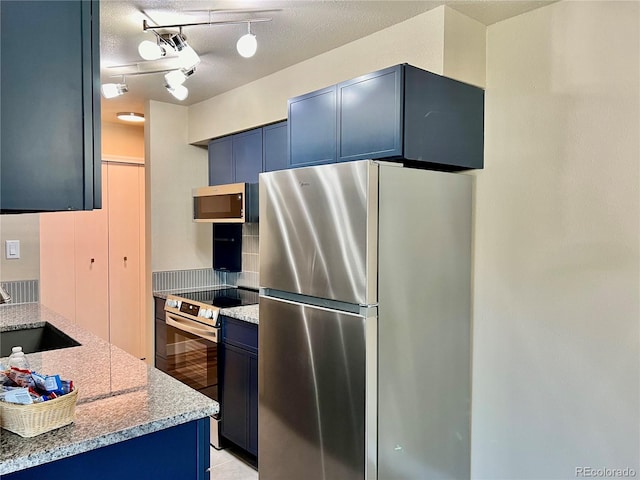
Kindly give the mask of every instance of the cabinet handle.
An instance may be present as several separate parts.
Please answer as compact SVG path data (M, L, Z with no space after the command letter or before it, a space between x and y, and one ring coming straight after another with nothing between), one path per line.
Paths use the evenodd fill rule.
M127 256L124 256L124 261L127 261Z
M95 259L93 258L91 258L90 261L92 264L95 263Z

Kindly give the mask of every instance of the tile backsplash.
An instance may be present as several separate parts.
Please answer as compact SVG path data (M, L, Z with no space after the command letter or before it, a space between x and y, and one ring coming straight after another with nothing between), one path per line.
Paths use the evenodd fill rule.
M245 223L242 227L242 272L235 273L213 270L212 268L166 271L153 272L152 279L153 291L194 288L222 285L230 285L259 289L259 223Z
M259 289L259 223L244 223L242 229L242 271L238 273L227 273L227 284Z
M202 269L196 269L152 272L152 285L153 291L159 291L175 289L193 288L222 285L227 284L226 273L215 271L211 268L206 268Z
M11 297L11 303L22 303L39 302L39 280L35 280L5 281L1 282L2 287L7 291Z

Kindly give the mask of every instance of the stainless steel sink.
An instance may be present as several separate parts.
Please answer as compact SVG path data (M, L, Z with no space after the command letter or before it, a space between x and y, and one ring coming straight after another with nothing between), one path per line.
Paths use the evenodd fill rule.
M10 355L13 346L21 346L25 354L60 349L82 345L81 344L47 322L41 327L29 328L0 332L0 357L6 357Z

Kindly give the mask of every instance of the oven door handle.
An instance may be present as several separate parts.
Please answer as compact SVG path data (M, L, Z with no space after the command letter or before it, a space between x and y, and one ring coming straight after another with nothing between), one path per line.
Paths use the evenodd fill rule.
M166 313L166 324L180 330L197 336L206 340L218 343L218 329L213 327L205 327L201 326L196 322L170 313Z

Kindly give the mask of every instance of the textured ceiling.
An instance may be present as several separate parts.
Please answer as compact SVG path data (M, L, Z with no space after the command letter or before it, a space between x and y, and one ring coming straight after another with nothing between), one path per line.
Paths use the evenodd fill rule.
M161 25L209 21L208 10L212 10L211 21L256 18L272 18L269 22L251 24L252 31L258 38L258 52L250 59L243 58L234 50L237 39L246 32L246 25L230 25L185 27L183 31L189 43L198 53L202 60L195 74L185 83L190 93L186 100L179 102L165 90L162 74L130 75L125 78L130 92L118 98L102 101L102 121L115 121L115 113L119 111L143 111L146 99L186 105L190 105L232 89L432 9L445 4L487 25L551 3L547 1L490 1L486 0L390 1L293 0L283 1L256 0L206 1L135 0L137 1L101 1L101 79L103 83L121 81L114 74L145 70L167 68L173 60L169 58L146 64L138 55L137 46L143 39L154 40L154 34L142 31L142 20ZM114 66L131 65L123 68L108 68ZM259 12L254 10L275 10Z

